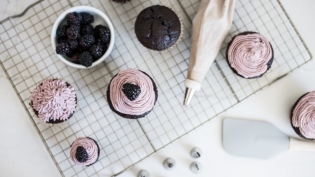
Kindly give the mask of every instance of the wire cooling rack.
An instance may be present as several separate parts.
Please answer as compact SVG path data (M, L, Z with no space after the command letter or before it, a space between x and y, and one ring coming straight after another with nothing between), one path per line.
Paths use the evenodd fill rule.
M182 105L184 94L184 81L188 66L191 30L191 22L199 6L199 0L133 0L129 3L121 5L107 0L71 0L67 1L47 0L38 2L17 18L9 18L0 23L0 53L1 65L6 73L21 101L24 105L57 167L63 176L108 176L120 173L203 124L207 121L280 78L310 60L310 54L279 2L275 0L237 0L232 28L222 47L218 56L207 74L201 90L193 97L190 109L184 109ZM86 5L95 7L106 13L113 22L117 35L114 48L109 58L99 66L86 70L79 70L67 66L56 57L50 43L50 34L52 26L55 20L64 10L76 5ZM159 99L152 112L145 118L137 120L127 120L115 115L110 109L106 100L106 92L109 81L116 73L127 68L136 68L146 72L156 81L159 91ZM239 78L233 74L226 63L225 56L226 45L234 35L244 31L257 31L267 37L274 47L274 61L270 70L262 78L249 80ZM45 77L58 77L63 78L73 85L77 92L79 108L68 123L57 126L48 126L40 123L29 106L30 94ZM148 50L141 45L135 37L134 24L137 14L146 7L159 3L172 8L180 17L185 30L179 44L167 52L157 52ZM88 136L94 139L99 143L101 150L99 162L88 168L76 166L72 163L69 157L70 145L77 137Z

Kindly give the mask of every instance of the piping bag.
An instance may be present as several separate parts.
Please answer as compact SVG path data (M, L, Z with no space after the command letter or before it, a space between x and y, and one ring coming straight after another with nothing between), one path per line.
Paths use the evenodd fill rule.
M185 82L186 89L184 103L185 106L189 105L192 98L195 92L201 88L201 84L206 74L210 68L216 57L225 38L230 30L232 23L234 11L235 1L237 0L202 0L197 13L193 20L192 41L190 59L189 61L187 78Z

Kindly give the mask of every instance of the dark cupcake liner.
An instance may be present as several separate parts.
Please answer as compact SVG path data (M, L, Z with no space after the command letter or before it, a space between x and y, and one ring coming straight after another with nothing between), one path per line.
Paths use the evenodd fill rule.
M59 124L64 123L70 120L70 118L72 118L74 114L76 111L76 110L71 114L70 114L68 118L65 120L49 120L48 122L44 122L40 121L40 122L51 125L55 125ZM38 113L39 115L38 111L33 108L33 103L31 99L31 102L29 104L31 107L34 113L37 117L38 119ZM78 108L77 93L76 95L76 109ZM72 86L67 82L66 81L67 87ZM60 79L58 78L54 78L54 80ZM38 85L40 86L43 84L41 83Z
M107 100L109 104L110 109L114 112L120 116L124 118L131 119L135 119L142 118L149 114L152 110L153 108L150 110L140 115L136 115L126 114L120 112L114 109L114 108L111 101L110 96L110 87L112 80L118 75L116 74L111 80L108 86L107 95ZM140 71L149 77L153 84L153 88L155 93L155 101L154 105L156 104L158 97L158 91L155 83L151 77L146 73L142 71Z
M100 152L100 148L97 142L95 142L97 141L92 138L88 137L85 137L92 140L93 140L97 146L98 150L98 156L96 160L94 160L96 161L90 164L91 165L87 165L84 167L88 167L94 164L99 160ZM72 147L73 143L70 145L70 149Z
M301 99L309 93L311 92L306 92L308 93L303 94L295 103L292 107L291 109L291 113L290 122L293 129L298 135L304 139L311 140L315 140L315 139L307 138L303 135L302 134L299 128L300 127L297 127L293 126L293 113L295 108Z
M228 51L230 47L230 46L234 40L236 36L243 35L251 34L255 34L258 32L247 31L245 32L240 33L236 35L235 35L229 43L228 43L226 51L226 56L227 62L229 66L233 72L233 73L242 78L249 79L254 79L262 77L265 73L270 69L274 59L274 51L272 46L270 42L269 43L271 47L272 52L272 56L270 60L269 60L267 64L267 68L266 72L262 73L262 74L257 76L246 78L238 73L231 65L229 62L228 57Z

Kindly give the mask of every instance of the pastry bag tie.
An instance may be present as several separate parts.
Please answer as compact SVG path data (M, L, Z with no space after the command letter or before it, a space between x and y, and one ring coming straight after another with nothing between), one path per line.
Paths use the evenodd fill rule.
M202 81L210 68L220 49L221 45L229 31L231 27L234 12L235 0L202 0L197 13L193 20L192 42L190 58L189 62L187 78L185 82L186 90L184 102L184 105L189 105L190 101L193 96L195 91L200 89Z

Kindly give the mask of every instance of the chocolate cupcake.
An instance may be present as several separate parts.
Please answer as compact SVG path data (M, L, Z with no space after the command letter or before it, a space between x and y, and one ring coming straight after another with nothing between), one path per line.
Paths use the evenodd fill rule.
M107 98L110 108L116 113L121 116L125 118L134 119L140 118L148 115L153 108L156 102L158 97L158 93L156 85L150 76L143 72L138 70L132 69L127 69L120 72L112 78L108 87L107 94Z
M77 165L82 166L88 166L92 165L98 161L100 153L100 149L98 144L94 139L87 137L82 137L78 138L72 143L70 151L70 157L73 162Z
M147 48L152 50L161 51L168 49L176 45L180 38L182 33L182 25L180 20L176 13L171 9L167 7L158 5L154 5L145 9L141 11L136 20L135 25L135 32L138 39L141 44Z
M31 96L31 101L30 105L41 122L52 124L56 124L64 122L71 118L75 111L77 104L77 97L74 88L69 84L65 81L61 79L56 79L48 78L43 80L41 84L34 90Z
M270 68L272 64L274 55L272 46L265 37L258 33L254 32L243 32L233 37L231 41L228 44L226 53L227 61L230 67L236 75L240 76L240 77L248 79L259 78L265 74Z
M315 91L312 91L301 96L294 105L291 112L291 124L296 133L301 137L305 139L311 140L315 140Z

